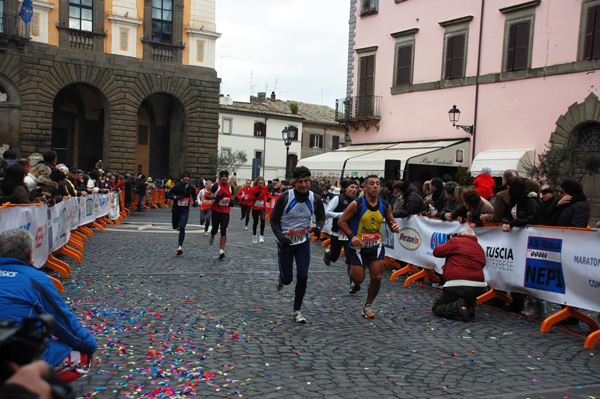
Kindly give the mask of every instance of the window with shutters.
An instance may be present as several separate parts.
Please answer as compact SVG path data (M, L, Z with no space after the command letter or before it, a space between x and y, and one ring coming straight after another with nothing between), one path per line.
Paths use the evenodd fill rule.
M261 137L267 136L266 135L266 124L263 122L255 122L254 125L254 136Z
M581 29L581 38L582 38L580 46L580 59L585 60L589 60L600 59L600 1L584 1L583 7Z
M331 149L334 150L336 150L340 148L340 136L338 136L334 135L333 137L332 135L332 145Z
M531 68L533 45L533 31L535 24L535 16L536 8L541 2L536 0L500 9L498 10L505 15L505 22L502 64L502 71L507 72L527 70Z
M221 133L226 134L231 134L232 132L232 118L228 117L222 117L221 129Z
M319 148L319 149L323 148L323 136L321 135L315 134L311 134L310 137L310 142L309 144L310 148Z
M530 21L524 21L522 22L514 23L509 26L508 42L507 47L506 67L505 68L506 71L514 71L523 70L528 68L529 52L529 45L530 29L531 25Z
M466 67L468 39L469 26L474 17L469 15L451 20L439 22L439 25L445 28L443 53L442 74L442 80L459 79L464 78L466 73Z
M374 102L374 89L375 67L375 55L360 56L359 67L359 76L358 99L358 109L356 115L358 117L373 116Z
M412 43L407 45L399 46L396 49L396 71L395 86L411 84L412 78L412 63L413 47Z
M444 79L456 79L464 77L465 42L465 35L447 36L446 43L445 70Z

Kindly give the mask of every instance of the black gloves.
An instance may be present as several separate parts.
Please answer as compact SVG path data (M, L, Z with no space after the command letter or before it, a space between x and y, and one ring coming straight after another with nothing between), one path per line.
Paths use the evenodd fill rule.
M317 227L313 227L312 232L315 238L319 239L321 234L321 229Z
M279 244L281 248L286 248L290 246L291 245L291 241L289 238L285 237L284 237L279 240Z
M214 197L218 200L219 200L223 199L225 195L222 193L215 196L217 197Z
M197 202L193 201L195 202L192 202L192 206L194 207L198 207L198 206Z
M261 194L261 191L256 191L258 192L254 193L254 196L257 197Z

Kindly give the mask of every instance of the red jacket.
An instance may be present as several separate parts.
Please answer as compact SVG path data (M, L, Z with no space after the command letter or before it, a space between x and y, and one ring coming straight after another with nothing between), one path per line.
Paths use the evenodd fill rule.
M250 196L252 200L252 210L258 210L265 209L267 205L268 197L269 192L266 186L262 186L260 189L258 185L256 185L251 188L250 192Z
M476 237L464 235L452 238L445 243L434 247L433 254L435 257L446 258L445 264L442 268L443 272L443 279L446 281L459 279L464 280L477 281L481 282L485 281L483 269L486 263L486 259L484 251L478 242Z
M473 184L481 196L487 200L493 197L493 190L496 186L495 182L492 176L486 173L480 173L473 182Z
M252 189L245 186L239 190L237 194L237 198L240 200L240 204L243 205L249 206L253 204L254 203L254 199L250 194L250 189Z

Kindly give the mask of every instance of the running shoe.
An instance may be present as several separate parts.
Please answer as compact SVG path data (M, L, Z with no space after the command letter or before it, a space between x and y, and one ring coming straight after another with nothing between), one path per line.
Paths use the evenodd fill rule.
M208 236L208 231L205 231L204 234L206 236Z
M350 294L354 294L358 292L361 288L360 284L356 284L353 282L350 283L350 288L349 292Z
M223 249L220 249L219 252L219 259L221 260L225 258L225 254Z
M361 313L361 317L362 316L370 319L375 318L375 314L372 309L371 304L365 304L362 309Z
M284 285L281 281L279 276L275 279L276 287L277 291L281 291L283 289Z
M178 246L178 248L176 252L176 255L181 255L183 252L182 246Z
M456 302L457 306L457 312L458 316L461 320L465 322L469 322L472 319L473 315L468 307L468 306L465 299L463 298L458 298L460 299Z
M214 242L214 235L211 234L209 238L209 245L211 245L212 246Z
M329 259L330 253L329 249L328 251L327 249L324 254L324 263L328 266L332 265L331 264L331 260Z
M180 231L180 227L179 226L175 229L178 231Z
M248 227L246 225L245 227L245 231L248 231Z
M258 242L256 234L255 236L254 234L252 240L253 244L257 244Z
M299 310L295 310L292 315L292 319L297 323L306 323L307 321L307 319L303 316Z
M264 237L265 236L261 235L260 234L258 242L260 243L264 243Z

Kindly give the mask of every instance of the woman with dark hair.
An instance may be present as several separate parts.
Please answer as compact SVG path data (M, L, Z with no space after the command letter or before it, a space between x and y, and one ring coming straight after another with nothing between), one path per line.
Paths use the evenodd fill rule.
M0 204L8 203L15 204L26 204L32 202L24 182L25 174L25 168L18 164L7 167L5 178L0 183Z
M590 214L590 206L584 193L581 185L576 181L572 179L566 179L560 184L559 195L560 199L551 205L547 210L545 224L553 226L577 227L584 228L588 226Z
M508 186L511 208L511 212L510 216L503 219L502 225L502 229L505 233L511 231L512 227L523 227L534 224L540 224L543 212L541 204L537 194L529 196L530 191L526 188L528 184L525 178L515 178L508 181L509 187Z
M431 202L435 209L435 214L431 216L435 216L437 214L442 211L442 209L446 206L447 200L444 189L444 183L440 177L434 177L431 181L431 188L430 188L432 195Z
M468 188L461 193L463 204L467 211L467 218L471 225L471 226L482 227L483 225L480 215L490 213L493 211L493 206L485 199L473 188ZM463 219L458 221L463 222Z

